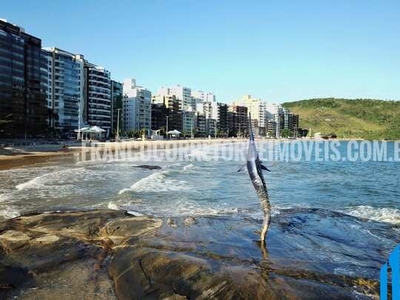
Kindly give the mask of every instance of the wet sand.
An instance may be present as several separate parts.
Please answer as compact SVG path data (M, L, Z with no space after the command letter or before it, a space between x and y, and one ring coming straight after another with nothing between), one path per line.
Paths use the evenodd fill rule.
M37 145L14 147L6 147L4 148L0 147L0 170L4 170L26 166L34 164L41 163L52 160L57 157L64 157L73 156L76 151L80 150L80 147L76 147L75 145L64 150L60 144L45 144L41 145Z
M21 154L11 155L7 156L3 155L0 155L0 170L5 170L27 166L36 164L41 163L45 163L51 161L59 160L67 158L74 158L74 152L33 152L35 153Z

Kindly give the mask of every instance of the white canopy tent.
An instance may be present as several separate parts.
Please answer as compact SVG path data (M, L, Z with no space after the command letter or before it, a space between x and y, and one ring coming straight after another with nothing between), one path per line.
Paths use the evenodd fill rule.
M167 136L178 137L180 137L178 136L182 133L181 132L175 129L176 130L172 130L167 132Z
M76 130L74 131L78 133L78 140L79 138L79 137L82 133L82 140L87 140L89 136L89 140L91 140L96 139L100 137L101 138L102 133L106 132L107 131L97 126L93 126L91 127L84 127L78 130Z

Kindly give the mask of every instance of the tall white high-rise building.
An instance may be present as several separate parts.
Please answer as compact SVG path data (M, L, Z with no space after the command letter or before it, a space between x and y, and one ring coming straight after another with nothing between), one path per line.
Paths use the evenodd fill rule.
M217 121L218 121L219 116L218 111L218 103L214 101L213 102L207 101L204 102L198 105L198 108L203 110L201 112L205 114L206 119L213 119Z
M237 105L246 106L248 109L248 113L252 114L251 115L252 121L252 125L254 129L256 135L260 134L265 135L266 131L265 132L266 124L266 102L260 99L251 97L251 95L244 95L243 97L238 100L238 101L234 103Z
M193 90L191 91L192 101L192 106L195 111L201 113L203 109L202 103L205 101L205 94L203 91L197 90Z
M75 135L74 130L78 129L80 121L83 125L83 119L79 120L79 112L83 113L84 109L84 76L83 72L84 62L83 56L74 54L55 47L42 49L42 57L44 61L43 70L47 75L43 80L43 86L45 86L46 101L48 109L52 112L49 118L51 128L56 129L64 135Z
M175 96L177 100L178 98L179 104L179 109L183 110L184 111L193 111L191 89L180 85L175 85L177 86L167 87L162 87L158 90L157 95L162 96Z
M219 110L218 103L215 101L212 102L208 101L203 101L205 102L197 103L196 109L198 118L199 116L204 117L205 121L205 134L208 135L214 136L217 132L217 125L219 121Z
M266 104L266 118L270 120L274 120L275 119L275 115L279 113L279 106L280 105L268 102Z
M207 93L204 92L199 90L192 90L191 94L193 99L193 108L196 109L197 105L197 104L205 102L216 102L216 98L215 94L209 92Z
M46 92L47 106L51 111L50 124L53 128L66 135L71 135L76 129L88 126L98 126L107 131L105 136L108 137L111 131L112 111L111 75L109 71L104 68L89 62L80 54L74 54L58 48L42 48L42 59L43 65L41 69L42 74L48 74L42 81L42 86Z
M197 90L192 90L191 93L192 97L196 99L197 99L202 102L205 101L205 93L203 91Z
M216 98L215 94L208 92L210 93L206 93L205 97L205 101L212 102L216 102Z
M151 107L152 97L150 91L142 87L136 85L135 79L125 79L123 85L123 95L122 112L122 116L123 130L127 131L144 129L149 130L151 129Z
M200 101L205 102L203 101L208 101L212 102L216 101L216 95L210 92L207 93L200 90L192 90L191 93L192 97L193 97L200 100Z

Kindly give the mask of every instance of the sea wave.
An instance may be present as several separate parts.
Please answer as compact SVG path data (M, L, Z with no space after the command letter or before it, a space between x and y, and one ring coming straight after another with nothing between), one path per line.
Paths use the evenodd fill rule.
M3 193L5 194L0 194L0 203L5 202L3 201L9 200L10 196L11 195L7 194Z
M183 171L187 171L194 168L196 166L192 164L187 164L189 165L185 165L183 168Z
M52 172L43 174L23 183L16 185L15 189L19 191L29 189L35 189L44 188L46 185L46 183L50 184L54 182L58 184L68 179L68 181L73 181L77 174L86 169L83 168L74 168Z
M44 187L44 184L41 182L43 178L43 176L38 176L28 181L17 185L15 188L20 191L22 190L34 188L39 188Z
M169 171L163 171L161 172L157 172L150 175L141 179L133 184L129 189L123 189L118 193L121 194L127 191L142 192L161 192L178 191L189 190L190 188L187 182L182 180L178 180L170 178L168 176Z
M342 212L355 217L372 220L375 221L388 223L393 224L400 224L400 210L395 208L378 208L366 205L358 206L349 208L343 211Z

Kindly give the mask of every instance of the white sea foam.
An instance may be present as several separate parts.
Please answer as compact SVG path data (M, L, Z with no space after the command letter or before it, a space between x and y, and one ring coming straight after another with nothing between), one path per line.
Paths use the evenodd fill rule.
M128 214L138 217L143 216L145 215L141 213L136 211L129 210L128 212L127 210Z
M2 209L0 209L0 217L3 218L7 219L14 218L20 216L20 214L18 210L12 206L7 206Z
M112 201L111 200L108 204L108 209L115 210L119 210L119 208L117 204Z
M36 177L26 182L16 185L15 187L18 191L29 189L37 189L44 188L47 184L51 185L54 183L58 183L67 181L70 183L77 179L77 175L82 172L85 168L74 168L70 169L67 169L54 172L47 173Z
M33 179L23 183L19 184L15 187L18 190L22 190L36 188L40 188L44 187L44 184L40 181L42 181L43 176L38 176Z
M249 212L249 217L250 217L256 220L264 220L264 215L262 211L262 209L261 207L255 211L251 210L253 211ZM283 209L287 209L291 207L289 207L281 208L277 206L273 206L271 209L271 217L274 217L280 214L281 211L279 210Z
M164 167L167 167L165 168L177 167L181 166L181 163L172 163L174 164L170 164Z
M0 203L5 201L9 199L10 197L10 195L8 194L0 194Z
M169 171L160 172L154 173L148 176L143 178L136 182L128 189L123 189L118 193L121 194L127 191L142 192L159 192L178 191L189 190L188 183L185 181L173 179L168 178L167 175Z
M176 216L210 216L227 215L238 214L239 210L237 207L229 207L225 208L221 207L208 207L196 204L197 203L189 202L186 202L179 204L175 207L175 211L170 213Z
M393 224L400 224L400 210L395 208L377 208L370 206L364 205L366 206L358 206L349 208L341 212L357 217L381 222Z
M121 190L117 193L120 195L126 192L130 192L133 190L129 188L125 188Z
M185 171L189 170L195 167L195 165L191 164L187 165L186 164L183 168L184 172Z

